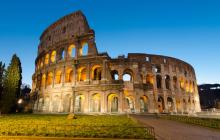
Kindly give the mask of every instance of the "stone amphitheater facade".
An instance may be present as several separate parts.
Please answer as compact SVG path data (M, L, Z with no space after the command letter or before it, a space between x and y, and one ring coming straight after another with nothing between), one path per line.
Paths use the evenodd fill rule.
M35 99L33 107L35 112L54 113L67 113L71 112L78 113L96 113L100 114L107 113L114 113L118 114L125 113L193 113L201 111L195 72L191 65L181 60L175 58L164 56L140 53L129 53L127 57L123 56L118 56L118 58L112 58L106 53L99 53L96 46L95 39L95 32L89 26L86 18L81 11L77 11L60 19L45 30L40 38L40 43L38 47L38 55L35 62L36 67L35 72L32 77L33 80L32 91L35 95Z

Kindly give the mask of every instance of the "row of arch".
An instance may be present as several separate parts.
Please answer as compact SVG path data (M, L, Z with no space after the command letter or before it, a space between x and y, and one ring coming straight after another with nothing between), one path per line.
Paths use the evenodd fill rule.
M151 74L147 74L146 77L146 84L151 88L152 88L156 85L153 84L156 84L157 89L162 89L163 87L162 85L164 80L165 83L165 87L164 88L168 90L171 90L171 83L172 85L174 90L176 90L179 88L178 87L183 90L184 90L189 93L195 93L196 89L195 84L193 81L184 80L181 76L179 79L179 83L178 85L178 80L176 76L173 77L171 81L171 77L168 75L164 76L166 77L163 79L161 75L156 75L156 83L154 83L154 76ZM65 76L65 81L66 83L70 83L73 82L73 70L72 68L68 68L65 70L65 74L60 70L55 71L54 73L52 72L47 73L47 75L45 74L42 75L41 82L41 86L50 85L53 83L54 80L54 84L58 84L62 83L62 76ZM88 75L87 68L85 67L81 67L77 69L77 74L76 72L77 77L76 81L86 81L86 80L91 78L91 80L101 80L102 78L102 67L99 65L94 65L91 69L91 73L89 72L90 75ZM122 76L122 80L124 81L128 81L132 82L134 78L132 70L128 69L125 69ZM114 70L111 71L111 76L112 80L120 80L119 77L118 71Z
M48 53L40 59L38 61L36 65L36 68L39 69L49 64L49 63L53 63L59 60L62 60L70 58L75 58L77 56L84 56L88 54L88 47L89 49L88 43L84 42L80 45L82 46L78 49L78 51L76 51L77 47L73 44L69 45L67 49L63 48L57 51L56 50L52 50L52 51ZM78 54L76 53L78 52Z
M65 81L66 83L70 83L73 82L73 69L71 68L67 68L65 72L65 74L60 70L55 71L54 73L52 72L48 72L47 74L43 74L41 80L41 86L50 85L54 83L55 84L61 84L62 82L62 76L66 75L65 76ZM101 80L102 72L102 67L99 65L94 65L91 71L91 76L92 80ZM86 81L87 76L87 72L86 67L82 67L77 70L77 81Z
M188 93L195 93L197 87L196 86L194 81L188 80L190 81L183 79L185 78L181 77L178 80L177 76L173 76L171 80L171 77L169 75L165 75L165 76L163 79L161 75L157 74L156 77L156 85L157 89L162 89L163 87L163 81L164 79L165 86L164 88L170 91L172 86L174 90L177 90L179 88L187 92ZM126 69L123 73L123 81L133 81L134 77L132 70L128 69ZM147 85L151 88L155 87L154 86L154 75L152 74L147 74L145 78L146 82ZM117 70L113 70L112 72L111 70L111 75L113 80L119 80L119 75ZM145 76L141 75L141 78L144 83L144 77Z
M72 97L68 94L64 96L62 100L61 99L59 95L54 96L50 101L50 97L40 98L38 104L38 110L40 110L44 109L45 111L56 112L70 112L71 110L72 101ZM116 113L120 112L123 109L120 109L120 102L119 95L114 93L110 93L107 97L105 103L107 107L107 112ZM88 102L89 108L87 111L93 113L100 113L104 111L103 108L102 102L101 95L100 93L94 93L91 97L89 103ZM86 99L85 95L81 94L75 97L75 107L74 105L75 112L82 113L86 111L85 106ZM125 104L127 109L131 111L128 112L135 112L134 98L133 98L129 96L125 98ZM139 101L140 103L140 111L143 112L147 112L148 110L148 97L146 96L142 96ZM60 109L61 107L62 105L62 109Z
M136 99L131 96L129 96L125 97L124 102L120 100L118 94L112 93L108 95L104 104L105 104L103 107L102 102L102 98L100 93L94 93L91 97L88 104L88 109L87 109L85 104L87 100L85 96L86 95L81 94L76 96L75 99L75 104L74 108L75 112L82 113L89 113L87 112L94 113L109 112L113 113L117 113L121 111L126 112L135 113L138 109L140 113L149 112L149 106L150 102L148 97L144 95L140 97L138 101L139 103L139 107L140 108L136 108ZM195 110L195 101L190 98L187 101L186 99L178 100L174 101L172 97L167 97L165 102L164 98L161 96L159 96L157 102L157 108L159 113L170 112L179 112L177 113L189 112L189 110ZM38 110L42 110L43 109L47 111L54 112L70 112L71 110L72 102L72 98L70 94L64 96L62 100L61 100L60 96L56 95L50 101L50 97L40 98L39 101ZM125 105L123 109L120 107L121 101ZM105 105L108 109L104 110L103 109ZM62 110L61 108L62 105Z
M184 78L182 77L179 78L179 83L178 82L178 78L176 76L172 77L172 80L171 77L169 75L165 75L164 81L165 83L165 89L170 90L171 90L171 83L172 85L174 90L177 90L178 88L178 87L183 90L187 92L188 93L195 93L196 89L196 85L195 85L194 81L189 80L188 82L188 80L184 80ZM162 89L163 88L162 83L162 81L163 79L161 75L157 75L156 78L157 87L158 89ZM149 78L146 79L149 80ZM146 76L149 77L151 76ZM179 86L177 85L179 84Z
M193 99L191 103L191 99L189 96L188 101L186 99L182 99L182 101L180 100L176 100L176 111L179 113L185 112L189 112L190 109L195 110L195 102ZM167 111L170 112L174 112L175 108L175 104L174 100L170 97L167 97ZM163 97L159 96L158 99L158 109L159 113L161 113L165 112L165 102Z
M41 80L41 86L50 85L54 83L55 84L61 84L62 82L62 76L65 76L65 83L69 83L73 82L73 78L74 72L72 68L67 68L65 71L65 73L60 70L58 70L54 72L48 72L47 74L43 74ZM77 74L76 72L77 78L76 76L76 81L86 81L87 79L96 80L94 81L103 79L102 78L102 66L98 65L94 65L91 69L91 73L90 71L88 76L87 67L81 67L77 69ZM123 76L123 80L126 81L133 81L133 76L132 78L131 70L125 70ZM118 74L114 73L114 71L113 70L111 74L115 77L112 77L113 80L120 80L117 78L119 78ZM128 73L129 72L131 73Z

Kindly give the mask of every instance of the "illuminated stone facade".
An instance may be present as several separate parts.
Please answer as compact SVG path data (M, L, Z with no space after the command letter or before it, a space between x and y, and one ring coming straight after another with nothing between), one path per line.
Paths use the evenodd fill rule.
M185 62L174 58L163 56L139 53L129 53L127 57L123 56L116 58L112 58L106 53L99 53L96 47L94 31L90 28L83 13L79 11L62 18L45 30L40 39L40 43L38 49L38 55L35 62L36 68L33 78L32 92L37 94L34 106L34 112L57 113L67 113L71 112L80 113L165 113L192 113L200 111L200 106L195 73L193 67Z

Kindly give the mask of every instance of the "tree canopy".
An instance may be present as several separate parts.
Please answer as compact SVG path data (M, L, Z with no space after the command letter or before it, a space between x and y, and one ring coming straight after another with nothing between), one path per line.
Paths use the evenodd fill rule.
M9 65L6 70L5 73L3 81L3 90L1 98L0 111L4 113L7 113L15 111L16 106L18 98L19 98L20 94L20 89L22 81L22 71L20 59L18 58L16 54L14 54Z

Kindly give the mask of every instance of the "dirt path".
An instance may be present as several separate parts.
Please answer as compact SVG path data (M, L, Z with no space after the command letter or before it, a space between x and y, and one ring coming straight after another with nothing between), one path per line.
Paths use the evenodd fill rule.
M220 140L220 130L211 129L203 127L186 124L168 120L158 119L152 116L140 115L133 115L132 117L136 118L138 120L142 123L146 125L151 126L155 128L156 138L159 140Z

